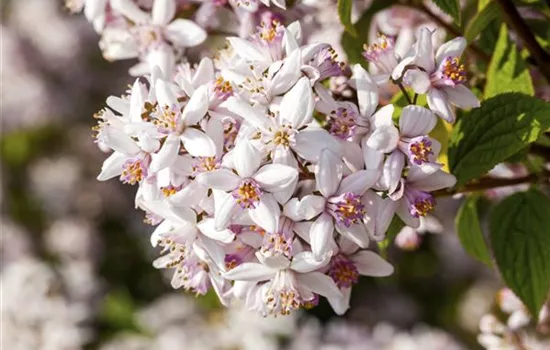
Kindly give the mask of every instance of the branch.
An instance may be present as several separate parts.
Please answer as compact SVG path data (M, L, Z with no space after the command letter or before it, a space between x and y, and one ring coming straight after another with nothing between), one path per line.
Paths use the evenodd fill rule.
M540 71L550 83L550 65L547 63L550 62L550 54L543 49L539 44L528 26L519 13L517 9L511 0L495 0L500 7L508 25L514 30L521 39L524 45L528 50L536 63Z
M529 183L535 183L547 181L550 179L550 173L544 171L541 175L533 174L517 178L498 178L488 177L482 178L475 182L467 184L463 187L453 190L440 190L432 192L433 197L440 197L451 196L460 193L466 193L486 190L496 188Z

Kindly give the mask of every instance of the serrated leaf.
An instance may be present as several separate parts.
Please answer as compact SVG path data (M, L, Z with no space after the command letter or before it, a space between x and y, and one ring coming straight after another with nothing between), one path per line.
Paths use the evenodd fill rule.
M495 2L490 2L484 7L482 11L478 12L470 21L467 26L465 31L464 36L469 43L476 39L477 36L494 20L499 17L500 12L498 6Z
M340 20L346 31L352 35L352 36L357 37L357 32L353 25L351 19L353 0L338 0L338 13Z
M495 96L500 93L509 92L521 92L530 95L534 95L534 91L531 77L526 64L520 53L516 45L509 39L508 32L506 25L502 25L499 32L499 36L487 73L487 82L485 87L484 96L485 99Z
M461 19L461 14L460 5L458 0L432 0L434 4L438 7L444 12L452 17L454 21L457 25L460 25Z
M472 110L461 118L452 131L449 142L449 164L451 171L457 178L458 185L463 184L469 180L482 175L538 138L541 132L550 126L550 103L521 93L507 93L498 95L483 102L480 107Z
M346 31L342 35L341 40L341 44L347 56L349 64L359 63L365 68L367 68L367 61L362 57L363 46L367 41L368 34L373 16L384 9L391 6L397 2L393 0L387 0L383 1L375 1L368 9L364 11L359 20L353 25L358 35L355 37Z
M488 265L491 265L491 257L485 241L483 235L480 225L477 208L478 206L479 196L475 195L472 195L465 200L458 212L455 221L455 225L458 236L465 251L474 258Z
M548 294L550 287L550 200L540 191L533 189L527 192L517 193L507 198L495 207L491 214L490 223L490 237L496 263L507 286L520 298L530 311L532 315L537 315Z

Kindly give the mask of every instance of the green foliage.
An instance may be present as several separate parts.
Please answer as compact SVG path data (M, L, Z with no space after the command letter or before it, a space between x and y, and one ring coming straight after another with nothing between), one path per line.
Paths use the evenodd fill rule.
M499 17L499 10L498 5L494 2L490 2L479 12L471 19L467 26L465 31L464 36L468 42L474 41L478 35L484 31L491 22Z
M351 17L353 0L338 0L338 15L342 24L347 32L353 36L353 37L357 37L357 32L351 20Z
M460 5L458 0L433 0L433 3L438 7L444 12L452 17L454 21L457 25L460 25L461 21L461 14Z
M550 200L538 190L533 189L527 192L517 193L507 198L494 208L490 220L490 237L496 263L505 282L524 303L533 315L537 315L547 296L550 286Z
M387 0L383 1L376 1L365 11L357 22L352 26L357 34L356 36L351 35L348 31L344 32L341 39L341 44L348 58L349 64L360 63L363 67L367 68L367 61L362 57L363 48L363 44L367 43L368 34L373 16L380 11L395 4L396 0Z
M387 253L387 250L394 240L397 235L405 225L401 219L396 215L394 215L386 233L385 239L380 242L378 242L378 246L381 256L386 257Z
M458 212L455 221L456 231L463 247L467 253L476 259L488 265L492 264L490 254L483 236L483 233L481 229L478 214L478 204L480 199L478 195L473 195L466 198Z
M541 132L550 126L550 103L541 100L534 97L519 93L505 93L491 98L483 102L480 107L472 110L462 118L455 126L450 136L449 149L449 164L451 172L456 176L459 185L484 174L498 164L513 155L538 138Z
M130 331L139 331L139 328L135 322L134 315L137 309L133 302L132 298L128 292L124 290L118 290L107 294L103 301L101 306L99 318L106 328L107 327L114 331L119 331L123 330Z
M521 92L530 95L534 95L534 91L531 77L526 64L515 44L509 39L507 27L503 24L500 29L499 36L487 73L487 82L485 88L484 95L485 99L495 96L500 93L509 92Z

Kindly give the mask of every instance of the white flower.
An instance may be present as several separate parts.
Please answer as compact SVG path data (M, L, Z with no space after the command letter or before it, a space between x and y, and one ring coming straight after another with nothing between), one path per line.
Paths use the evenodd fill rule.
M280 210L272 194L285 190L296 181L299 172L292 167L280 164L267 164L261 167L261 154L248 140L241 140L234 149L233 160L235 172L225 168L201 174L197 179L201 183L214 189L220 190L225 192L217 192L215 200L216 208L215 218L217 229L225 228L238 212L239 207L244 210L248 210L252 220L266 230L272 232L277 229Z
M435 55L432 46L431 31L425 28L421 30L420 36L410 56L404 58L395 69L392 76L395 81L403 75L403 82L411 86L417 94L427 94L428 106L438 115L447 121L452 123L455 119L455 114L450 103L461 108L468 108L479 107L480 103L476 96L465 86L466 80L466 69L460 62L460 58L467 44L466 40L462 37L456 38L440 46ZM408 69L403 73L405 68L412 65L418 68Z

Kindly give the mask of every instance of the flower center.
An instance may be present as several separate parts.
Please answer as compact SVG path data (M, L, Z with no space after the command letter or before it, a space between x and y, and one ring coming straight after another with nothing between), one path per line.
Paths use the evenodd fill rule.
M123 166L123 171L122 171L120 179L123 183L133 185L142 181L147 175L147 164L141 159L129 159L124 162Z
M293 130L292 126L288 125L283 125L280 129L276 131L273 135L272 141L276 146L280 145L288 148L289 147L294 144L295 139L294 138L295 130Z
M334 49L330 46L327 46L320 49L310 60L310 65L317 68L320 73L319 80L323 80L326 78L334 76L339 76L343 74L344 63L338 60L338 55Z
M410 155L412 159L415 164L420 165L426 162L429 162L429 156L434 154L432 148L432 144L431 140L427 137L421 137L416 139L409 144L409 149Z
M356 112L347 108L341 107L336 110L330 112L328 123L329 132L333 135L341 139L346 140L353 136L355 134L356 124Z
M358 282L359 278L359 273L354 263L348 258L344 254L339 254L331 259L329 275L334 281L340 289L350 288L354 284Z
M224 259L225 266L227 271L233 269L238 266L242 263L242 261L241 257L237 254L227 254Z
M333 217L340 223L348 227L359 222L364 217L365 213L364 205L361 203L360 196L353 193L347 192L337 197L329 198L329 210Z
M441 69L444 78L451 81L455 84L462 84L466 82L466 71L464 65L460 61L459 57L448 57L443 61Z
M300 308L303 301L298 291L295 287L295 282L292 273L282 269L274 278L267 292L266 292L264 301L271 314L289 315L292 311Z
M419 191L413 195L412 200L410 198L409 200L411 204L410 207L410 212L412 216L417 218L426 216L430 212L435 208L435 200L431 194L424 192Z
M261 246L260 250L263 255L271 257L274 256L279 256L283 255L287 257L291 257L291 239L287 237L282 233L266 233L263 238L262 246Z
M178 190L179 189L171 185L165 187L161 187L161 190L164 196L165 197L169 197L177 193Z
M264 22L261 23L257 34L258 38L267 44L273 43L274 41L282 39L283 34L284 30L280 25L279 21L274 20L274 21L268 23Z
M165 133L176 132L178 124L179 118L179 112L177 112L175 108L171 108L168 106L164 106L161 110L157 112L156 117L152 122L156 125L160 132Z
M194 157L193 167L193 171L196 173L209 172L220 168L220 161L215 157L196 157L195 159Z
M259 203L262 192L258 184L254 180L250 179L245 179L241 184L241 185L232 192L232 196L236 199L237 203L244 209L252 208L256 208L256 205Z
M225 81L222 77L218 77L215 82L214 89L216 95L220 100L224 101L228 99L229 97L233 95L233 89L231 84L229 81Z

